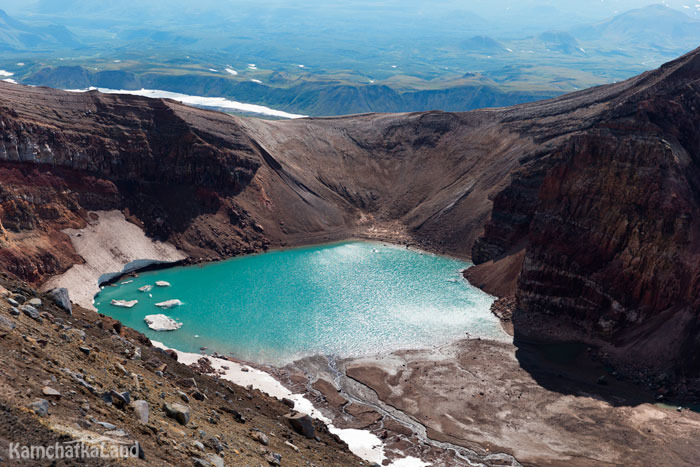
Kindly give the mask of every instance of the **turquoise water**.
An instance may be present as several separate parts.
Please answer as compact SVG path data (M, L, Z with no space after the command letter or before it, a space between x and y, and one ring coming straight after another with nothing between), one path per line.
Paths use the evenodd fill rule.
M493 298L468 284L459 273L470 264L463 261L370 242L348 242L336 244L279 251L242 257L202 266L192 266L142 273L130 283L105 287L95 298L95 305L100 312L115 318L155 340L183 351L198 352L201 347L250 361L269 364L283 364L303 356L320 353L345 357L388 352L403 348L424 348L464 337L467 332L472 336L504 338L499 323L489 310ZM170 332L151 331L143 321L145 315L163 313L184 324L179 330ZM140 300L133 309L123 309L110 305L111 299ZM172 283L168 288L154 287L150 294L137 291L138 287L154 283L157 279ZM169 299L180 299L184 305L168 310L160 310L155 303Z

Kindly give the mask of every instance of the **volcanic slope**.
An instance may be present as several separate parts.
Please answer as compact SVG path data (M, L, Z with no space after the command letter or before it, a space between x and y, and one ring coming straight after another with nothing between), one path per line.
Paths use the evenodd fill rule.
M373 114L288 121L244 119L164 101L133 96L67 92L0 83L0 223L2 269L37 284L81 261L62 229L85 226L90 210L119 209L151 237L169 241L194 259L226 257L267 248L360 236L405 241L472 259L478 265L467 273L476 285L504 297L516 297L515 328L517 336L569 338L605 345L620 363L694 376L700 372L700 142L700 50L627 81L515 107L460 113Z

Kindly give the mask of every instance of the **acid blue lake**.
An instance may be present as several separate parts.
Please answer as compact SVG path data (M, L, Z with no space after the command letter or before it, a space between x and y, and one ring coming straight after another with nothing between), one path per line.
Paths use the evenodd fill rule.
M350 356L383 353L406 348L423 348L433 346L470 335L491 338L504 338L498 320L489 311L493 298L467 283L459 274L469 263L455 259L373 242L347 242L337 244L300 248L241 257L202 266L192 266L142 273L131 282L105 287L94 299L98 310L166 345L183 351L198 352L201 347L250 361L269 364L283 364L311 354ZM144 322L145 315L163 313L184 324L178 331L158 332L150 330ZM111 299L139 300L132 310L110 306ZM154 303L177 298L184 304L170 310L160 310ZM165 288L153 287L150 295L136 290L143 285L154 284L158 280L168 281L172 286Z

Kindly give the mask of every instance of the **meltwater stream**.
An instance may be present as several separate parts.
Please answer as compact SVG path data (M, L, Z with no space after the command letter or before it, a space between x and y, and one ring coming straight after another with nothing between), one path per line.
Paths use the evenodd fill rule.
M470 335L491 338L504 338L499 323L489 311L493 298L467 283L459 273L470 264L454 259L372 242L348 242L251 255L202 266L181 267L144 273L133 279L125 279L115 286L107 286L94 298L98 310L166 345L183 351L198 352L202 347L238 358L263 364L280 365L308 355L321 354L349 357L433 346ZM144 321L144 316L164 313L183 325L178 331L158 332L149 329ZM169 310L161 310L154 304L171 299L179 299L184 304ZM115 307L109 303L113 300L138 300L138 304L130 309ZM137 288L167 280L171 287L155 287L149 292L140 292Z

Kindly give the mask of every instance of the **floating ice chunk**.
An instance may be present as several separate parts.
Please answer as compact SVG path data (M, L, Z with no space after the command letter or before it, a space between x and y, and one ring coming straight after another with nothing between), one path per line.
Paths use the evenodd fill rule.
M156 315L147 315L144 319L150 329L157 331L173 331L179 329L182 325L182 323L179 323L163 314L158 314Z
M172 300L168 300L161 302L155 304L155 305L161 308L168 309L176 307L182 305L181 301L177 299L170 299Z

